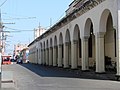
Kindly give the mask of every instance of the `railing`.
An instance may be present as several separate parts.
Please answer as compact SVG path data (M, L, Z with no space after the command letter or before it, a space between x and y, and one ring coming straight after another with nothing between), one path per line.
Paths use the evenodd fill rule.
M78 2L74 5L75 9L72 11L71 12L71 13L77 11L79 11L79 15L81 15L87 11L93 8L104 1L106 0L83 0Z

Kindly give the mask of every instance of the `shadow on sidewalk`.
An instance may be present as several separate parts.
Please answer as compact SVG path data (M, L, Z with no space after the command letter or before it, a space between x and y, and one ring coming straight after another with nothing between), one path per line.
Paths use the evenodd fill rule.
M45 77L59 77L74 78L79 78L88 79L103 80L115 80L115 73L113 72L107 72L102 74L98 74L93 71L88 71L84 72L79 69L73 70L69 68L69 69L60 68L51 66L46 66L37 64L33 64L29 63L30 64L19 64L22 66L26 68L40 76Z

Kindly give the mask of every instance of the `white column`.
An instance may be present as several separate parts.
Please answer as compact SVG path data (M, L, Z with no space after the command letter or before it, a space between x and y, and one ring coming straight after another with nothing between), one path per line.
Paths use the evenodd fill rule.
M41 64L43 64L43 50L41 48Z
M58 67L62 67L62 45L59 45L58 48Z
M52 63L52 47L50 47L49 50L49 64L51 67Z
M36 65L36 51L34 49L34 62Z
M96 37L95 35L96 41L96 72L101 73L105 72L105 64L104 51L104 37L105 33L103 32L100 32L96 33Z
M49 63L49 59L48 55L49 53L48 52L48 48L46 48L46 65L50 64Z
M53 51L53 66L57 66L57 46L54 46Z
M120 1L118 0L118 8L119 6L118 15L118 29L115 30L117 30L116 32L117 40L116 38L117 50L116 48L117 52L117 74L115 75L120 76Z
M40 64L40 49L38 47L38 64Z
M88 42L89 36L86 36L82 38L82 70L89 70L89 63L88 50Z
M64 68L68 68L69 66L69 59L68 61L69 57L68 54L69 54L68 50L69 46L69 42L66 42L64 45Z
M37 52L36 50L37 54L36 55L37 57L37 65L39 62L39 53L37 48Z
M69 44L68 53L69 51L68 57L69 55L68 61L69 59L68 63L69 61L69 65L71 65L71 41Z
M36 53L35 58L36 56L36 64L38 64L38 50L36 48Z
M41 64L41 49L39 49L39 64Z
M77 53L78 55L77 46L78 42L79 41L75 40L71 42L71 59L72 57L71 63L71 67L72 69L76 69L77 67L78 57Z
M43 64L45 64L46 59L45 61L46 55L45 54L45 50L44 48L43 53L44 54L43 57L44 57L43 60Z

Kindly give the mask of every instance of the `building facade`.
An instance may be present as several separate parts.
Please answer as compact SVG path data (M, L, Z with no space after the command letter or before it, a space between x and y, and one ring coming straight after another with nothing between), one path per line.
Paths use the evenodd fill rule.
M13 56L14 59L18 58L19 55L20 57L20 52L25 48L27 48L27 44L23 44L17 43L19 44L14 45L14 49Z
M117 70L117 71L116 75L120 75L120 0L74 0L69 6L68 10L66 10L66 16L64 17L47 31L44 34L37 38L32 42L28 45L30 50L29 55L29 60L33 63L43 64L52 66L56 66L66 68L76 69L80 66L82 71L83 70L89 70L90 68L95 66L95 72L102 73L106 71L106 69L105 68L107 64L105 60L107 56L108 57L109 57L111 62L116 66Z
M20 52L21 55L19 56L22 57L23 62L25 62L25 64L28 59L29 51L28 47L23 48Z
M35 39L40 36L47 31L46 30L46 29L40 26L34 30L34 39Z

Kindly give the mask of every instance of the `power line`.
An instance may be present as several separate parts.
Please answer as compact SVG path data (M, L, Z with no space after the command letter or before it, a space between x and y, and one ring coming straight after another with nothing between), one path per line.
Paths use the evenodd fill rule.
M20 31L18 32L25 31L33 31L35 30L25 29L18 29L10 28L5 26L5 28L13 30L15 30ZM11 31L10 30L10 32L11 32ZM15 31L13 31L13 32L14 32Z
M36 17L34 16L28 16L18 15L7 13L1 13L3 14L8 17L10 17L8 19L4 19L2 20L7 20L18 19L18 20L21 19L36 19ZM13 17L14 16L16 17Z
M1 8L7 1L8 0L6 0L0 5Z
M4 33L9 33L14 32L12 33L17 32L21 32L19 31L0 31Z
M29 16L19 15L11 13L9 13L3 12L5 13L1 13L7 16L8 17L14 16L21 17L27 17Z
M14 20L26 19L35 19L37 17L28 17L24 18L15 18L3 19L4 20L11 20L16 19Z

